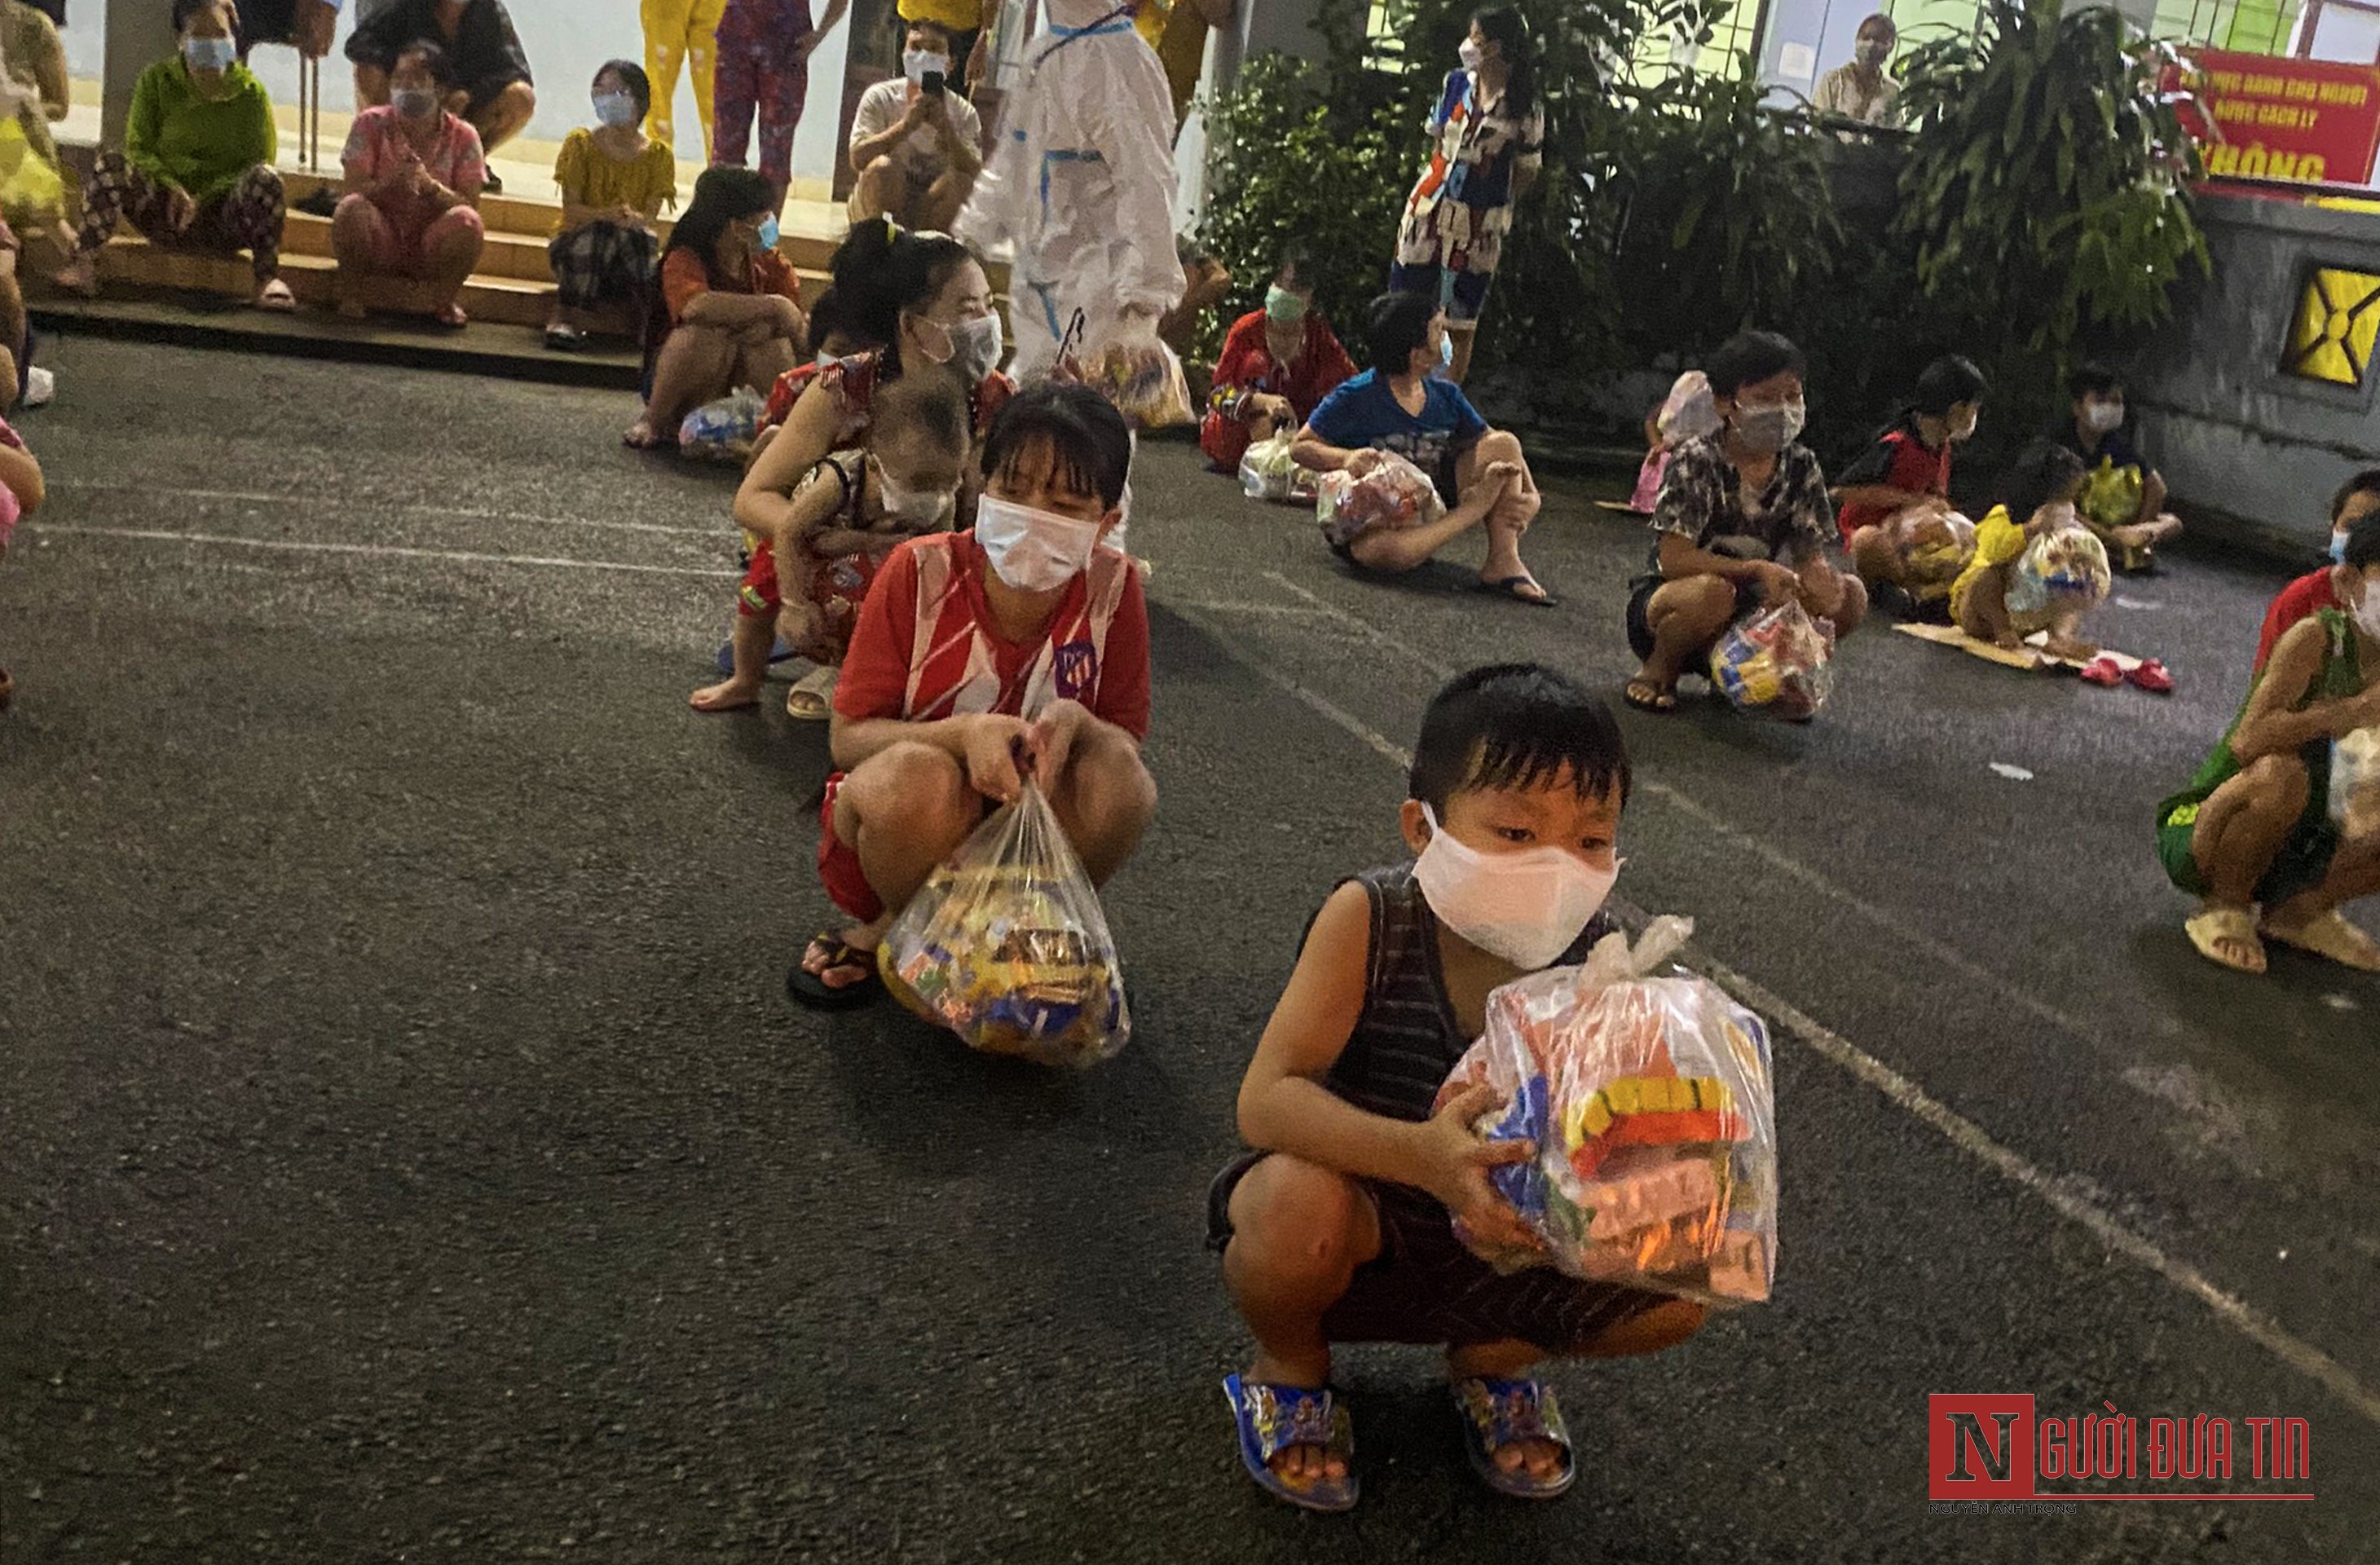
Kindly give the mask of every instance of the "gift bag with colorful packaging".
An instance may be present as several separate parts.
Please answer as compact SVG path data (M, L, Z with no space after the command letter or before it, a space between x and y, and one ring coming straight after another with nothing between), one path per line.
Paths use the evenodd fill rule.
M1376 527L1399 530L1433 523L1445 515L1445 506L1429 477L1404 457L1388 454L1360 478L1343 471L1322 474L1318 481L1317 517L1327 543L1343 547Z
M1549 969L1500 988L1488 1000L1486 1029L1439 1090L1439 1107L1474 1086L1487 1085L1504 1104L1474 1125L1487 1140L1533 1140L1536 1158L1490 1170L1490 1179L1536 1237L1537 1246L1515 1252L1482 1244L1456 1219L1457 1236L1501 1270L1549 1265L1581 1280L1622 1284L1718 1304L1767 1300L1776 1267L1778 1175L1769 1036L1763 1022L1706 979L1681 972L1655 977L1692 935L1690 920L1656 917L1633 948L1621 932L1605 937L1581 966Z
M1728 628L1712 651L1709 676L1714 685L1737 710L1788 721L1807 721L1822 708L1831 689L1832 625L1828 622L1813 620L1796 600L1755 611Z
M1131 1025L1115 947L1098 896L1043 794L1028 781L1016 802L995 812L928 880L892 926L880 947L880 966L891 992L920 1016L950 1029L972 1049L1053 1064L1088 1065L1113 1055L1127 1043Z

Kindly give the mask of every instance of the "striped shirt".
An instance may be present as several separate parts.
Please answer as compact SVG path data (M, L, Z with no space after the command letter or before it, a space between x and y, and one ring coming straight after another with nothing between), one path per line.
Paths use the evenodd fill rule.
M1371 915L1368 970L1364 1007L1345 1046L1324 1081L1330 1090L1367 1112L1413 1122L1428 1119L1437 1092L1470 1046L1447 994L1440 962L1438 922L1415 880L1413 863L1370 870L1352 878L1366 891ZM1600 912L1553 966L1582 962L1594 943L1611 928Z

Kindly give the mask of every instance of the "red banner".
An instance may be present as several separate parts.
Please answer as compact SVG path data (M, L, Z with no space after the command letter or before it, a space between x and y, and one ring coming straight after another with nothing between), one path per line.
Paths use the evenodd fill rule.
M2196 52L2198 113L2188 115L2208 178L2296 186L2369 186L2380 149L2380 66L2348 64L2221 51Z

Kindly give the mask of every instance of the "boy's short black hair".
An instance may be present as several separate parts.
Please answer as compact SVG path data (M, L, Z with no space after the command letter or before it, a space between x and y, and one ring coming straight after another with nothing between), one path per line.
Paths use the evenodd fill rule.
M2366 468L2352 475L2337 490L2331 503L2329 515L2335 524L2341 516L2349 502L2360 494L2380 495L2380 468Z
M1582 799L1611 793L1624 807L1632 783L1632 770L1623 738L1609 706L1562 673L1533 662L1489 665L1458 674L1435 695L1425 715L1407 781L1409 796L1427 804L1442 821L1451 795L1472 788L1524 788L1551 782L1566 769Z
M1711 357L1705 370L1714 397L1732 397L1742 388L1789 372L1800 377L1806 372L1806 358L1797 346L1780 334L1764 331L1745 331L1726 341Z
M2380 512L2374 512L2362 518L2349 529L2342 553L2344 564L2355 569L2365 569L2380 563Z
M2043 506L2070 490L2083 479L2088 469L2082 457L2059 441L2035 440L2022 449L2003 478L1999 491L2012 521L2021 528Z
M1973 361L1961 356L1948 355L1930 362L1916 382L1912 401L1913 409L1920 414L1939 417L1947 414L1956 405L1979 402L1989 386L1985 375Z
M1411 354L1427 346L1430 321L1440 312L1437 300L1427 294L1389 293L1375 298L1367 309L1365 339L1372 368L1384 377L1404 374L1409 366Z
M2074 370L2067 379L2067 391L2070 400L2082 400L2090 397L2124 394L2125 388L2121 376L2106 365L2095 362L2086 362Z
M986 443L980 469L988 480L1010 472L1025 451L1038 440L1049 443L1061 482L1098 497L1111 510L1120 503L1132 461L1132 436L1123 416L1099 392L1082 384L1047 382L1017 393L996 416Z

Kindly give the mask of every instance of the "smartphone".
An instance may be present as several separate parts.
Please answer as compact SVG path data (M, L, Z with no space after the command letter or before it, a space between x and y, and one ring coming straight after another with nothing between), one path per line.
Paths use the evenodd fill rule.
M930 70L923 73L920 83L921 91L927 96L939 96L944 94L946 88L945 72Z

